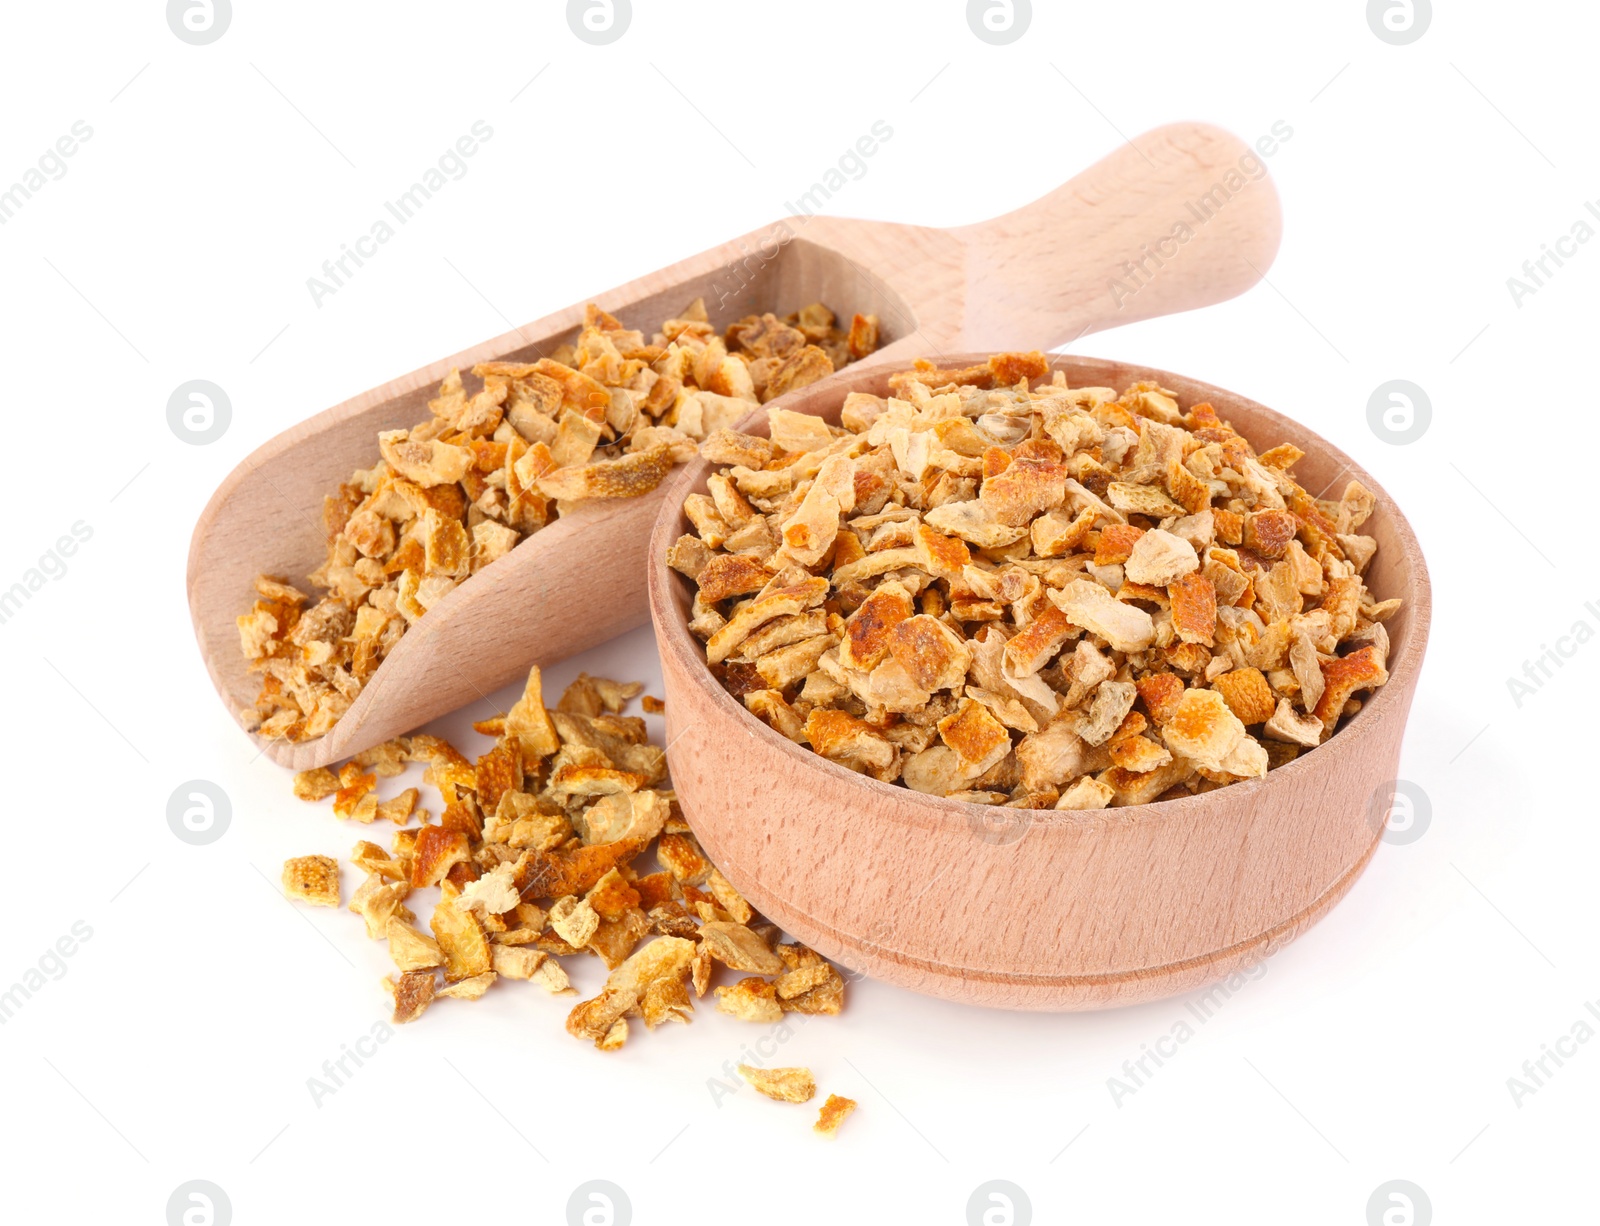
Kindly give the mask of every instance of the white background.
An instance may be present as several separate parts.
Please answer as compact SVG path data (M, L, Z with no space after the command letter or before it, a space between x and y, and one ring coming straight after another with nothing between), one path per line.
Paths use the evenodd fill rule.
M1449 3L1411 46L1380 42L1357 1L1037 5L1025 36L1000 48L973 36L960 3L636 3L631 29L611 46L584 45L556 3L236 2L230 29L209 47L181 43L156 0L6 7L0 187L20 177L79 119L94 135L0 230L8 452L0 588L20 579L76 520L94 535L1 630L9 791L0 986L19 979L79 920L94 934L0 1030L7 1220L161 1222L172 1189L193 1178L222 1186L238 1223L437 1220L559 1223L579 1182L605 1178L626 1189L636 1221L964 1221L969 1193L991 1178L1015 1182L1041 1222L1365 1223L1372 1190L1395 1178L1423 1187L1440 1224L1590 1220L1600 1042L1591 1042L1518 1106L1506 1083L1600 998L1595 942L1594 645L1517 706L1506 680L1579 619L1600 627L1594 543L1592 330L1600 244L1590 244L1518 307L1505 283L1600 197L1590 84L1600 16L1592 5ZM941 226L979 220L1029 201L1143 130L1184 117L1214 121L1252 140L1283 119L1295 132L1270 165L1285 206L1285 241L1267 284L1218 308L1084 338L1075 351L1145 362L1229 387L1302 419L1367 465L1408 512L1431 562L1437 611L1401 770L1431 798L1432 824L1418 842L1384 846L1345 902L1231 1000L1138 1093L1115 1102L1106 1082L1187 1014L1183 999L1093 1015L1015 1015L943 1004L868 982L854 988L845 1015L800 1026L781 1053L862 1106L832 1144L810 1135L811 1111L707 1087L763 1030L710 1011L604 1057L563 1033L567 1003L509 984L473 1005L444 1001L317 1105L306 1082L383 1015L384 950L350 913L285 904L275 882L285 856L347 853L354 833L290 791L218 705L193 646L182 585L190 529L207 496L243 455L293 422L402 372L774 219L879 118L895 133L828 211ZM305 283L478 119L494 129L468 170L319 309ZM234 420L209 447L180 442L164 417L171 390L198 377L227 389ZM232 826L211 846L186 846L166 826L168 795L200 777L232 797ZM1419 442L1395 447L1368 428L1367 396L1395 377L1427 389L1434 418ZM578 669L660 683L647 630L551 670L559 686Z

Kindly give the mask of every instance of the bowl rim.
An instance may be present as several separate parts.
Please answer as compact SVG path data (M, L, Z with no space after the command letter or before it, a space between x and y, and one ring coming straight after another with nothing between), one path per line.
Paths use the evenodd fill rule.
M1077 365L1121 367L1167 387L1177 384L1218 393L1268 418L1285 422L1318 444L1324 456L1340 464L1340 476L1358 481L1376 496L1379 510L1390 515L1407 563L1402 595L1411 620L1405 642L1386 664L1390 679L1327 741L1261 777L1188 797L1094 810L1008 809L923 793L852 771L783 736L734 699L709 671L701 646L678 611L669 586L681 578L666 563L666 551L679 531L684 499L715 466L700 456L673 473L649 542L650 605L658 651L686 655L692 667L681 670L721 714L780 754L840 781L865 786L869 792L907 807L885 806L879 813L902 823L920 819L942 824L957 820L970 825L988 813L1017 812L1032 826L1091 827L1111 822L1186 820L1195 810L1217 803L1218 792L1244 804L1256 799L1275 784L1332 766L1340 755L1318 753L1336 742L1350 753L1383 729L1389 710L1409 705L1414 677L1421 668L1431 625L1431 581L1422 548L1407 517L1385 488L1351 457L1306 425L1252 399L1192 377L1118 359L1051 353L1045 355L1051 372ZM828 395L842 397L890 374L885 365L866 365L852 377L828 383ZM939 355L942 366L962 366L985 362L993 351ZM742 430L765 420L765 405L734 427Z

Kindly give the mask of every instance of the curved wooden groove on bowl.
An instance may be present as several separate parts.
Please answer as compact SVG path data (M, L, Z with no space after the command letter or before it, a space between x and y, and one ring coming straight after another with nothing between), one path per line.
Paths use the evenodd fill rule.
M1024 836L1013 844L985 838L981 820L995 811L917 794L860 776L793 744L748 714L711 676L685 623L690 587L664 563L664 550L684 528L681 497L703 487L710 466L694 463L674 480L650 545L651 608L663 665L674 784L686 815L723 871L774 920L857 970L933 995L1011 1008L1091 1008L1167 995L1228 972L1230 954L1279 933L1290 937L1324 914L1371 856L1382 818L1368 807L1396 772L1403 732L1426 644L1432 602L1425 561L1410 527L1382 487L1348 457L1305 427L1248 399L1176 374L1094 359L1056 358L1072 384L1123 387L1146 377L1176 391L1185 404L1205 400L1260 446L1292 441L1307 453L1296 470L1311 490L1353 477L1374 491L1379 506L1366 528L1381 546L1366 578L1378 598L1399 594L1407 603L1391 623L1390 681L1326 744L1259 780L1180 800L1094 813L1033 812ZM874 369L797 399L790 407L836 418L844 388L882 392L889 372Z
M875 969L861 972L923 994L964 1003L1036 1011L1084 1011L1138 1004L1194 990L1265 962L1314 925L1347 894L1370 863L1383 838L1380 830L1357 862L1307 908L1267 931L1227 948L1182 962L1098 975L1039 975L997 974L990 970L914 960L851 936L790 908L785 930L832 960L860 970L864 962L876 959ZM752 882L744 893L763 915L773 906L783 907ZM701 839L714 862L721 852ZM885 973L886 962L894 972Z

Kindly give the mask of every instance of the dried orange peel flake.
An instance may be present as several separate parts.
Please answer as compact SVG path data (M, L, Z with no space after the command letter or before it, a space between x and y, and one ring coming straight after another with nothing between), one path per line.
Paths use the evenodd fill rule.
M834 1136L845 1119L856 1110L858 1104L853 1100L831 1093L820 1110L817 1122L813 1125L813 1129L817 1134L829 1137Z
M1350 480L1336 500L1310 495L1292 473L1303 452L1287 443L1260 454L1208 404L1185 405L1158 384L1074 388L1037 353L1014 353L956 370L921 362L888 378L888 395L847 394L836 425L791 411L770 410L766 437L723 430L702 445L712 495L691 495L685 509L694 530L673 544L667 561L698 589L689 629L705 643L712 672L760 720L832 761L874 778L977 803L1081 809L1183 796L1259 776L1326 740L1387 677L1388 621L1399 602L1377 600L1363 581L1378 545L1362 528L1380 509L1372 492ZM761 1013L760 993L727 993L724 1007Z
M760 1093L775 1100L793 1103L805 1103L815 1096L816 1089L815 1079L809 1069L796 1067L763 1069L740 1063L738 1071L742 1078Z
M562 959L589 956L602 960L609 975L597 995L570 1008L566 1029L607 1052L628 1042L633 1017L652 1030L666 1021L691 1021L695 999L715 988L718 1012L769 1024L789 1013L839 1014L846 983L835 967L809 948L786 941L707 859L675 806L662 753L649 743L644 718L623 711L644 687L580 674L552 709L545 706L543 678L535 667L513 711L484 725L500 738L473 763L447 742L419 733L369 750L340 772L318 769L295 776L297 797L334 797L341 778L396 776L408 761L427 763L424 780L440 792L439 820L416 808L417 788L401 792L390 849L365 839L354 846L349 861L367 875L348 906L365 920L369 938L386 941L396 972L384 981L397 1023L414 1021L441 998L469 1002L516 980L533 983L554 995L575 995ZM329 855L293 859L283 867L286 892L316 905L339 905L339 863ZM577 775L607 787L571 786Z
M759 404L815 381L874 351L879 321L860 315L843 325L820 303L781 320L772 314L742 318L719 335L698 298L649 339L591 304L576 341L533 363L490 361L446 377L424 423L378 434L374 466L358 471L323 502L326 561L308 577L316 598L267 575L257 579L254 607L237 619L243 653L262 680L256 702L239 713L247 728L270 738L300 742L322 736L344 714L404 633L459 586L580 501L639 497L656 488L671 469ZM373 813L354 796L342 815L370 821ZM304 799L316 799L326 779L307 782Z

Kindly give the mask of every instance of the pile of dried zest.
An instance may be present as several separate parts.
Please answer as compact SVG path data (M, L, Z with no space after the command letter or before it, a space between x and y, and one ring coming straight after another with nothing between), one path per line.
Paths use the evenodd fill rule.
M472 368L478 387L470 396L457 370L446 378L424 424L378 435L379 460L324 501L328 559L309 581L327 593L307 608L308 596L278 579L261 577L253 610L238 619L243 652L264 679L255 706L240 713L248 729L299 742L323 735L343 715L402 634L450 591L578 502L645 495L711 434L736 422L759 403L816 381L877 348L877 317L856 315L848 332L837 328L832 311L816 303L784 321L770 314L743 318L718 337L698 299L645 344L644 335L591 305L576 343L534 363L491 361Z
M845 983L833 966L804 945L778 942L779 931L761 918L706 858L666 789L666 755L648 743L644 719L620 713L642 687L580 675L552 711L544 705L540 670L532 669L523 696L507 715L474 726L499 740L474 763L439 738L419 734L380 745L334 770L319 768L295 776L295 795L313 801L332 797L336 816L364 823L386 818L398 826L389 849L359 841L350 859L368 875L348 905L365 919L369 937L386 941L398 972L387 981L397 1023L415 1020L437 997L476 999L500 979L535 980L554 993L573 994L561 957L597 955L611 973L598 995L575 1006L566 1022L569 1032L609 1051L623 1046L633 1017L652 1028L665 1021L685 1021L719 975L718 964L741 977L715 989L718 1010L746 1020L772 1023L790 1012L834 1015L842 1009ZM336 864L325 857L307 857L285 865L285 887L306 900L338 905ZM411 761L427 763L424 780L438 790L444 806L438 821L417 808L417 788L380 802L376 794L378 777L399 775ZM406 904L414 891L429 887L441 890L425 934ZM660 869L642 874L635 865L651 852Z
M1069 388L1059 372L1051 380L1042 354L1005 354L963 371L919 367L892 376L889 399L853 392L843 402L840 428L792 411L769 409L770 439L718 430L700 448L718 469L684 508L698 534L680 537L667 560L697 585L691 625L721 683L772 728L843 766L926 793L988 805L1085 810L1173 798L1261 775L1323 741L1387 677L1385 625L1400 601L1375 601L1362 580L1377 544L1358 531L1374 509L1374 495L1352 480L1336 502L1313 497L1291 475L1301 451L1285 444L1259 454L1205 403L1182 410L1172 394L1145 382L1128 389Z

